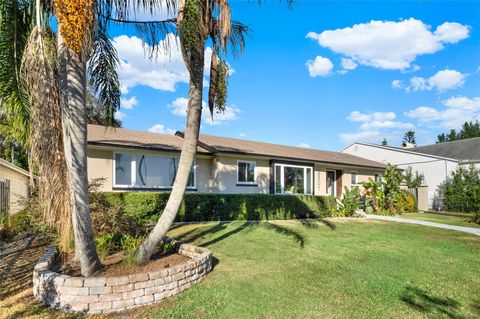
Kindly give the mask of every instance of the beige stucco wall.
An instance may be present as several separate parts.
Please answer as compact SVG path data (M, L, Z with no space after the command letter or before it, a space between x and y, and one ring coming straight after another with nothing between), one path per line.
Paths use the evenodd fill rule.
M16 170L4 165L0 162L0 179L4 180L8 180L10 183L10 213L15 213L24 209L27 203L28 198L29 194L29 177L26 175L21 173Z
M269 159L245 156L219 155L214 157L202 155L196 157L196 185L198 192L207 193L270 193L270 163ZM100 191L113 191L113 152L150 154L172 156L171 152L146 151L142 150L126 149L108 149L88 148L88 172L90 181L95 178L107 178ZM342 183L344 186L351 187L351 171L356 171L357 175L358 183L367 181L369 177L374 178L374 173L382 173L382 170L372 170L360 168L354 168L343 166L320 164L316 164L314 170L314 195L326 195L326 170L343 170ZM248 161L252 161L256 163L256 185L241 186L237 184L237 172L239 160Z
M89 181L98 178L105 178L105 181L99 191L109 192L116 191L113 186L113 163L114 153L141 154L149 154L165 156L172 156L172 152L163 152L143 150L125 149L112 149L88 148L87 152L88 156L88 173ZM208 192L208 183L210 172L210 159L206 158L196 158L196 177L197 187L199 192Z
M105 178L104 182L99 190L99 191L103 191L108 192L112 191L113 182L112 178L113 174L113 150L95 149L87 149L88 161L88 175L89 181L98 178Z
M270 173L269 161L264 159L257 159L249 157L240 157L218 156L211 160L212 162L212 166L209 184L209 192L216 193L263 193L268 194L270 191L269 179ZM237 182L237 163L239 160L248 161L252 161L256 163L256 175L255 177L256 185L248 186L243 185L238 187Z

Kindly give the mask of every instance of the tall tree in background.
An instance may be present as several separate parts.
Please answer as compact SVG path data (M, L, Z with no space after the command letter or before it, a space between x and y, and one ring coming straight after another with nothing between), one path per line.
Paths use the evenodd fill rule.
M473 121L465 122L462 127L458 133L455 129L451 129L450 133L448 134L443 133L438 135L437 139L437 143L441 143L453 141L458 140L480 137L480 123L477 119L474 123Z
M408 143L412 143L410 144L416 145L415 134L416 133L412 130L410 130L405 133L403 138L403 142Z
M385 139L387 138L384 138L381 143L382 146L387 146L388 144L387 140Z

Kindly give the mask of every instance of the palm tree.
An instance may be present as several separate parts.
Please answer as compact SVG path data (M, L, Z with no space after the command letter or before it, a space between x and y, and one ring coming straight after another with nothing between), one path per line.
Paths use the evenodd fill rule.
M70 185L87 188L85 153L85 144L84 115L85 85L87 72L94 94L102 107L103 118L110 122L114 121L114 114L120 103L119 79L116 70L119 61L115 50L109 40L104 26L95 24L92 33L88 27L89 49L76 51L66 47L60 32L58 32L58 46L53 32L49 26L53 12L48 1L30 0L0 0L0 96L2 117L8 120L12 130L24 143L25 148L31 150L32 156L41 176L40 197L48 222L58 230L62 238L62 250L67 250L71 236L69 229L73 223L75 227L77 241L76 254L81 262L82 274L89 276L100 267L95 249L88 210L88 193L73 189ZM60 15L65 8L60 0L54 3L61 6ZM64 26L68 26L69 17L64 17ZM85 62L88 58L90 66L86 69ZM73 168L68 175L67 164ZM97 13L101 2L95 7ZM62 94L69 89L71 94ZM64 132L69 139L63 139Z
M203 92L204 54L207 40L211 40L213 48L210 64L210 81L208 101L210 113L224 111L226 102L226 91L228 72L228 67L222 56L230 52L237 56L242 52L245 44L244 37L249 31L246 26L236 21L231 21L230 8L226 0L179 0L177 9L173 1L166 6L170 14L177 13L176 18L168 19L163 21L137 22L128 20L128 16L107 16L107 20L126 23L133 23L147 42L155 49L159 38L172 30L176 29L183 58L190 75L186 130L177 172L169 199L163 212L154 228L139 247L136 253L137 263L144 263L148 261L158 245L163 239L174 220L178 212L186 188L196 152L201 120Z

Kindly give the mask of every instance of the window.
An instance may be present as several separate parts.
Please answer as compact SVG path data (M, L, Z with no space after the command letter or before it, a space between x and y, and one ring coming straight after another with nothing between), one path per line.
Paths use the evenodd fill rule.
M313 176L313 171L312 167L299 166L293 165L275 164L275 194L312 194Z
M375 181L379 181L383 178L382 177L381 175L377 173L378 174L374 174L374 179Z
M153 155L129 154L115 153L115 163L114 186L119 187L148 188L171 188L173 184L177 171L178 165L178 158L174 157L168 157ZM191 171L187 187L192 188L195 186L195 164Z
M357 183L357 172L351 172L351 185L356 185Z
M238 161L237 180L238 183L243 184L254 184L255 182L255 177L256 163L254 162Z

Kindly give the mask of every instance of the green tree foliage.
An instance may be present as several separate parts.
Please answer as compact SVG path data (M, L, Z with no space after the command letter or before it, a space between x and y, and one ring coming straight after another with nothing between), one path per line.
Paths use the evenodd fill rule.
M480 169L476 168L472 165L468 166L460 166L452 173L451 177L444 182L439 188L440 193L443 195L443 202L448 211L455 211L477 213L480 211Z
M416 145L415 132L416 131L410 130L405 133L403 138L403 142L408 143L410 143Z
M364 189L363 193L366 198L366 206L370 206L378 214L386 214L388 215L400 213L413 210L411 202L412 202L411 194L401 189L401 184L404 179L404 177L400 171L393 165L388 165L384 173L382 180L376 181L370 178L367 182L362 184ZM413 203L415 202L413 198Z
M382 146L387 146L388 144L387 140L386 139L385 137L381 143Z
M451 129L450 133L444 134L446 133L439 134L437 137L437 143L441 143L453 141L458 140L480 137L480 123L477 119L474 123L474 121L465 122L458 133L455 129Z
M332 215L336 217L348 217L355 216L358 210L362 205L362 201L360 189L358 186L354 186L350 189L345 186L343 195L342 199L338 203L336 209L332 210Z
M423 174L418 172L418 171L413 172L411 167L408 167L404 172L404 180L406 184L406 186L410 189L416 188L423 185L425 179Z

